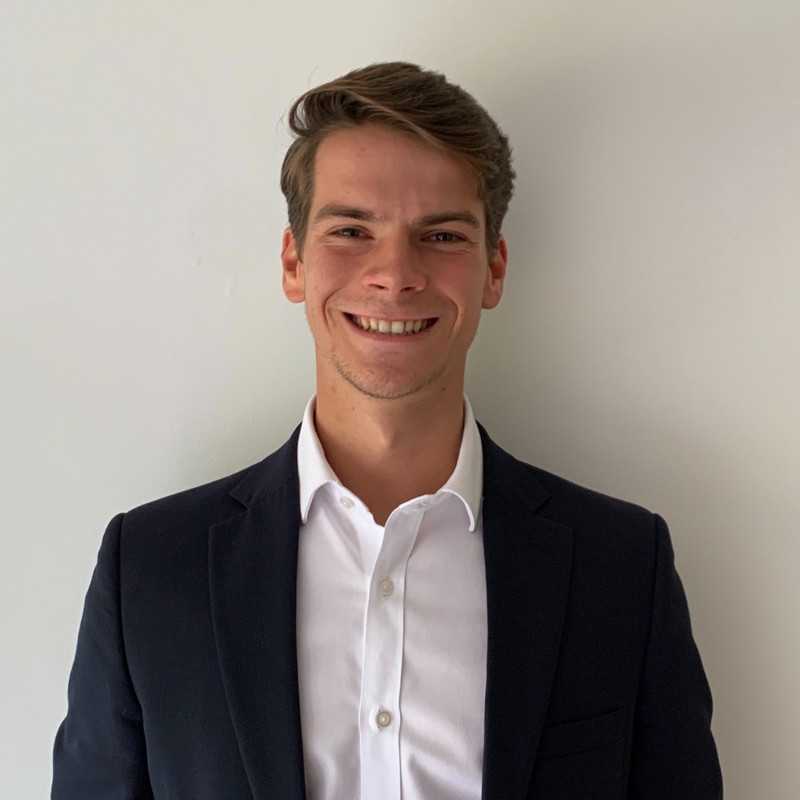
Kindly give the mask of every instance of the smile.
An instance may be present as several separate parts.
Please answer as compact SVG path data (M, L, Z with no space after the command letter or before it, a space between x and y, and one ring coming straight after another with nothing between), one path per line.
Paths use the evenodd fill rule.
M436 318L432 318L413 320L390 320L347 314L346 316L358 327L365 331L388 335L413 335L425 330L436 322Z

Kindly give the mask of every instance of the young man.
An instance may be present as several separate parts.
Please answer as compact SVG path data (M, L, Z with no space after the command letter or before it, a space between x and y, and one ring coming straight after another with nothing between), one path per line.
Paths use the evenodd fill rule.
M304 304L316 347L317 393L288 444L259 464L228 478L115 517L106 533L87 599L69 691L69 712L56 738L53 794L55 800L301 798L545 800L720 798L721 779L710 727L711 703L664 522L644 510L587 490L512 459L477 424L464 395L464 363L482 311L500 301L508 256L500 230L514 180L507 140L475 100L439 75L402 62L370 66L306 93L292 109L289 122L296 136L281 174L291 222L282 239L283 285L288 299Z

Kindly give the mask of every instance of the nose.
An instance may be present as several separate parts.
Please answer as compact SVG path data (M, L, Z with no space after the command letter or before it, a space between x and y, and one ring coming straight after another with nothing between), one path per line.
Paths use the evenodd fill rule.
M363 279L366 288L390 294L409 294L422 291L427 286L427 279L420 256L413 244L403 237L386 237L371 253L368 265L364 272Z

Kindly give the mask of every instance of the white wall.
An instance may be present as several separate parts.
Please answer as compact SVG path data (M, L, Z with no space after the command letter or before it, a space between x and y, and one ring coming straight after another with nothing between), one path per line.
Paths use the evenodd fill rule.
M800 735L798 404L800 385L800 6L796 1L676 0L665 2L570 0L366 4L352 1L274 4L254 0L112 3L101 0L5 0L0 9L0 291L2 470L0 797L27 800L48 793L52 736L65 710L66 684L83 597L104 525L115 511L243 467L279 444L297 421L312 386L312 349L301 312L280 294L278 249L285 213L276 178L288 138L280 121L290 101L307 87L371 61L404 58L443 70L474 93L499 120L514 141L520 185L506 227L513 260L506 299L485 318L469 371L469 391L479 415L501 443L546 468L660 511L670 522L699 641L716 699L715 723L729 800L783 800L800 796L797 748Z

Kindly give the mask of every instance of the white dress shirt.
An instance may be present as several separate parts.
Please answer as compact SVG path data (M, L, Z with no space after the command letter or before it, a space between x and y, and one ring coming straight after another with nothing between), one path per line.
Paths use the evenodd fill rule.
M481 798L487 639L485 575L480 507L483 481L481 441L471 408L466 400L463 436L455 471L438 492L405 502L391 513L384 526L377 525L364 503L341 484L326 460L314 428L314 397L306 409L297 446L302 524L300 533L298 567L297 647L302 731L308 800L417 800L468 800Z

